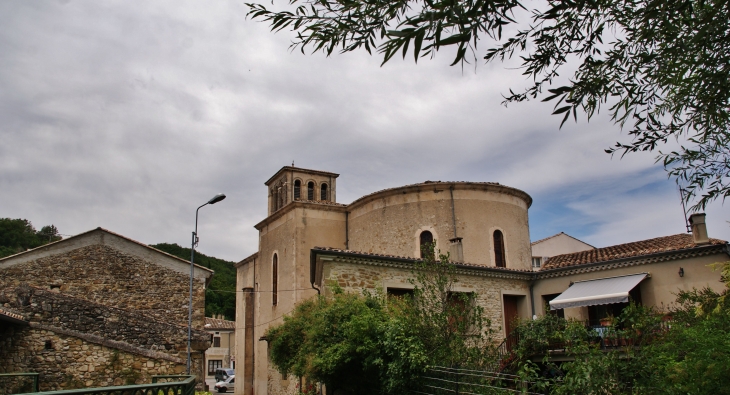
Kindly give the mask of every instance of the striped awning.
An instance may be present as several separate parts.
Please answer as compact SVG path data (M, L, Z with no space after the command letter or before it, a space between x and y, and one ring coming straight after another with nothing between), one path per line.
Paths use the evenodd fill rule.
M551 310L563 309L565 308L620 303L628 302L629 296L629 292L639 284L642 280L648 276L648 273L637 274L583 281L573 283L569 288L557 297L549 302Z

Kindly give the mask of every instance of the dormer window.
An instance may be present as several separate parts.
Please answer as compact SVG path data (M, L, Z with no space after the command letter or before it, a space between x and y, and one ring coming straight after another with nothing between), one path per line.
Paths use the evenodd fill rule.
M328 199L328 189L327 184L322 184L321 187L320 200L323 201L327 201Z
M294 200L299 200L301 197L301 181L299 180L295 180L294 185Z
M504 246L504 240L502 232L499 230L495 230L493 234L493 238L495 259L495 265L498 267L506 267L505 251Z
M315 187L314 182L310 181L307 186L307 199L311 201L312 200L314 200L314 189Z

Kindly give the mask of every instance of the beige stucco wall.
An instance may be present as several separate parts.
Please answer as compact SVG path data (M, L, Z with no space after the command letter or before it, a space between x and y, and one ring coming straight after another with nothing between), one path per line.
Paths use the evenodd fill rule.
M594 247L565 234L560 234L532 245L532 256L537 257L550 257L558 255L572 253L594 249Z
M719 292L723 290L725 286L720 280L720 272L714 271L707 266L715 262L729 260L725 253L712 255L664 261L624 267L613 268L585 273L576 273L565 276L541 279L536 282L534 288L535 307L538 315L543 315L543 295L558 294L564 292L573 282L632 274L643 273L650 273L650 278L645 279L639 286L641 294L642 304L646 306L653 306L660 310L666 310L676 301L676 293L680 290L689 290L709 287ZM565 317L583 320L588 319L587 307L577 307L565 309ZM681 266L684 270L684 277L679 277L678 273Z
M454 231L450 189L453 185L454 210L456 221L456 235L463 238L464 262L495 267L494 257L493 234L495 230L500 229L504 236L507 268L530 269L531 256L527 210L532 200L523 192L507 187L488 184L462 183L434 183L393 189L371 195L348 206L350 212L349 225L350 250L409 257L420 257L419 235L423 230L431 231L437 242L436 246L443 253L449 252L449 239L454 238Z

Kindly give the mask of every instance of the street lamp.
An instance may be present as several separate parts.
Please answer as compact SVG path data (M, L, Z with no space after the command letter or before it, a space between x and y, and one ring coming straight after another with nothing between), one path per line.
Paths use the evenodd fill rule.
M191 371L191 341L192 319L193 293L194 263L194 255L195 247L198 243L197 231L198 215L198 211L203 207L209 204L214 204L223 200L226 198L225 194L217 194L207 202L196 209L196 214L195 229L192 235L192 240L190 264L190 278L189 301L188 331L187 348L187 374L190 375Z

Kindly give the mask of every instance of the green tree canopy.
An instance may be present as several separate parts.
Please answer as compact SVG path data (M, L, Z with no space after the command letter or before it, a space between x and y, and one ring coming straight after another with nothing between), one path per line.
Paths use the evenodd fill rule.
M55 241L61 240L58 230L54 225L43 226L40 231L36 231L31 222L25 219L0 218L0 258L11 255Z
M410 50L414 58L432 57L442 48L456 48L452 66L482 57L487 62L519 56L523 73L533 81L527 89L508 92L504 104L539 98L556 103L553 113L561 116L563 124L571 114L576 118L580 110L589 119L605 107L617 124L628 129L631 140L618 143L605 151L622 155L639 151L658 151L657 159L687 192L684 196L687 201L696 201L693 209L702 209L713 199L730 197L730 0L551 0L533 3L521 0L288 0L294 9L275 12L260 4L248 3L250 17L269 22L274 32L289 28L297 32L292 47L324 52L364 50L382 54L384 64L397 54L407 55ZM679 140L681 147L672 151L660 150L670 140ZM569 79L554 87L560 73L569 74ZM488 41L486 50L477 48L483 38ZM537 7L524 17L529 7Z
M236 275L234 262L227 261L200 253L196 251L194 258L195 263L211 269L215 271L210 283L206 290L206 298L205 315L211 317L215 315L222 314L228 320L235 320L236 284ZM191 250L176 244L164 243L150 245L150 246L188 261L190 260Z

